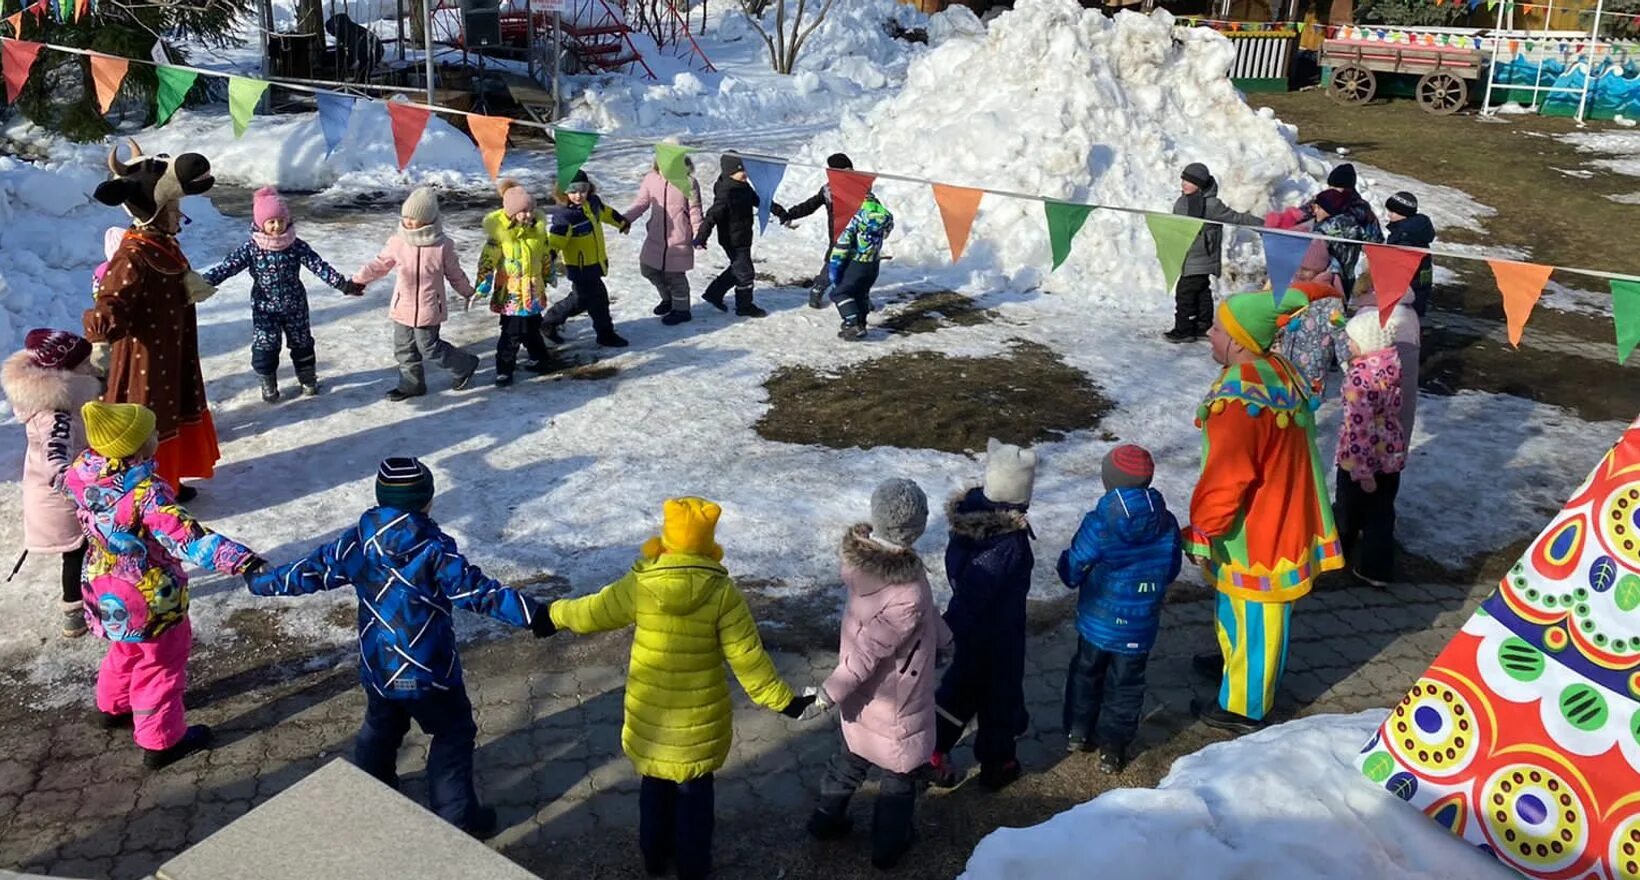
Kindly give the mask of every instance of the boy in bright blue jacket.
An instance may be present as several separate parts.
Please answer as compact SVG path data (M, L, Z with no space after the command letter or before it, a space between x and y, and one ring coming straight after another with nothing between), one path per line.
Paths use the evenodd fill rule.
M1070 752L1098 746L1100 770L1117 774L1126 764L1127 750L1136 733L1144 697L1146 664L1157 634L1165 590L1179 575L1183 559L1180 528L1160 493L1150 487L1155 465L1149 451L1130 443L1113 449L1102 462L1102 477L1106 493L1084 519L1069 548L1060 555L1057 573L1066 586L1080 591L1078 606L1078 648L1067 673L1064 718Z
M361 680L367 696L366 714L355 744L355 764L390 786L397 789L396 754L413 719L431 739L426 768L431 809L447 821L480 838L491 836L497 823L494 809L479 805L473 785L473 753L477 729L465 689L451 613L456 607L530 629L540 638L555 632L549 616L533 599L491 579L462 556L456 544L428 515L434 495L433 474L415 458L388 458L380 464L376 484L378 506L366 511L358 524L298 561L245 578L251 593L263 596L298 596L352 584L357 589Z

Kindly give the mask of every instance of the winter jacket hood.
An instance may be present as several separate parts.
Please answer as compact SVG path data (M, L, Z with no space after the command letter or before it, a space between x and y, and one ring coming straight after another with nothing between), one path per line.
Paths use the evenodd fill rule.
M727 571L718 561L705 557L682 554L664 553L654 560L640 560L633 568L644 576L639 579L638 588L652 599L662 613L680 616L690 615L700 609L722 586L721 580L728 577Z
M0 368L0 383L17 419L24 424L26 444L21 481L24 548L39 553L66 553L81 545L83 539L72 500L58 490L75 456L87 445L79 407L101 395L100 383L95 376L67 370L41 368L28 351L20 351L7 358Z
M47 412L62 411L78 412L81 405L100 396L100 382L95 376L70 370L48 369L36 365L30 352L23 350L10 355L0 366L0 385L18 421L26 422L34 415Z
M1024 646L1025 604L1035 560L1030 541L1034 538L1024 506L991 502L978 487L953 495L946 508L950 532L944 563L953 594L944 618L959 641L1003 643L1022 654Z
M874 588L880 589L885 584L910 582L925 575L925 568L920 557L913 549L890 547L871 539L872 526L868 523L861 523L853 526L843 537L840 551L843 564L866 575L867 579L850 584L850 590L865 596Z
M1153 540L1165 531L1177 533L1176 523L1170 525L1171 516L1160 493L1153 489L1140 489L1122 488L1106 493L1096 508L1110 532L1126 544L1139 544Z
M1029 530L1028 509L1023 506L993 502L985 497L981 488L976 487L956 493L948 500L946 512L950 529L953 535L973 540L984 540L1013 532Z

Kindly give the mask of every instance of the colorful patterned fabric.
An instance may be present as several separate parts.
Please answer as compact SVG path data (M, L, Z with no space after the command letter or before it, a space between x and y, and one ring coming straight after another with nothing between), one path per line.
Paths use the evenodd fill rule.
M89 626L95 634L116 642L151 642L186 618L189 604L188 581L180 560L184 558L200 567L226 574L239 574L254 557L250 550L205 528L177 504L169 484L155 476L155 461L109 460L88 449L78 456L65 478L65 488L74 499L81 528L90 540L81 579Z
M548 226L544 215L537 213L528 224L516 224L500 209L486 216L482 223L488 239L480 254L475 280L477 293L488 298L491 311L506 316L534 316L542 314L548 306L547 288L556 283L555 260L548 243Z
M871 193L866 199L835 242L830 256L829 269L832 284L840 283L844 267L851 262L864 263L874 263L881 259L883 243L894 228L893 215Z
M1220 592L1216 598L1215 629L1225 666L1219 693L1219 705L1227 711L1256 720L1262 720L1274 705L1277 687L1284 672L1292 602L1253 602Z
M1640 876L1640 676L1640 422L1636 421L1413 687L1362 752L1358 763L1367 777L1523 875L1544 880L1631 880Z
M255 239L247 240L227 256L222 263L206 271L203 276L208 283L214 286L247 270L251 273L253 318L265 314L300 315L305 323L309 310L306 291L299 274L303 266L337 291L345 290L347 279L323 259L302 239L296 237L288 248L276 250L262 247Z
M1344 412L1341 420L1336 460L1337 466L1358 481L1379 474L1399 473L1404 469L1406 458L1406 436L1402 428L1400 415L1402 402L1401 369L1399 355L1394 347L1351 360L1342 391Z
M1323 398L1326 376L1334 365L1348 362L1349 356L1346 337L1343 329L1346 319L1342 294L1330 286L1311 282L1296 282L1290 288L1306 294L1310 301L1309 306L1294 314L1278 335L1274 349L1296 367L1305 380L1312 395L1318 401Z

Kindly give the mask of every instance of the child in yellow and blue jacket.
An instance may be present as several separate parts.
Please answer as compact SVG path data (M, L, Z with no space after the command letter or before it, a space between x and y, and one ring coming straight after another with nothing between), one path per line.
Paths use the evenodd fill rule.
M538 211L532 194L511 179L500 182L501 208L485 216L482 224L488 240L481 252L475 277L478 294L488 296L491 310L499 316L500 331L496 354L496 387L511 385L520 344L525 348L533 361L525 369L539 373L549 370L550 352L542 336L543 315L548 305L548 288L556 285L556 256L550 244L548 219Z
M567 318L586 312L593 322L598 346L625 347L629 341L616 334L609 310L609 293L602 279L610 268L601 224L613 226L623 234L629 231L630 223L617 211L603 203L584 171L578 171L567 188L561 192L558 205L549 216L549 247L561 255L572 290L569 296L551 308L544 318L546 337L556 343L563 342L559 332Z
M722 549L713 538L721 507L704 499L688 497L665 501L662 533L644 544L640 558L623 578L591 596L554 602L548 611L554 627L582 634L635 627L624 700L623 749L642 777L640 796L640 847L648 874L659 877L673 864L680 880L705 877L709 873L714 793L713 773L726 763L732 739L732 707L724 668L725 660L754 702L796 720L815 698L794 695L765 652L747 604L721 563Z

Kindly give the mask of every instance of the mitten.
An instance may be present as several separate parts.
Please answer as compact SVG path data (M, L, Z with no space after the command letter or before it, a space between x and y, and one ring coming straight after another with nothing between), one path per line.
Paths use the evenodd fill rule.
M365 292L365 285L358 282L349 280L344 284L343 294L349 296L362 296Z
M808 687L803 690L802 697L812 699L812 703L807 706L798 718L802 721L812 721L822 717L829 712L833 704L823 688Z
M781 710L781 714L795 720L803 717L806 711L816 700L816 695L812 693L806 693L795 697Z
M539 610L531 621L530 628L535 638L545 638L554 635L557 630L551 619L550 611L544 608Z
M206 281L199 273L191 270L184 275L183 280L184 287L190 302L197 305L207 300L216 293L217 289Z
M92 352L88 359L96 376L106 379L111 359L111 344L107 342L98 342L92 344Z

